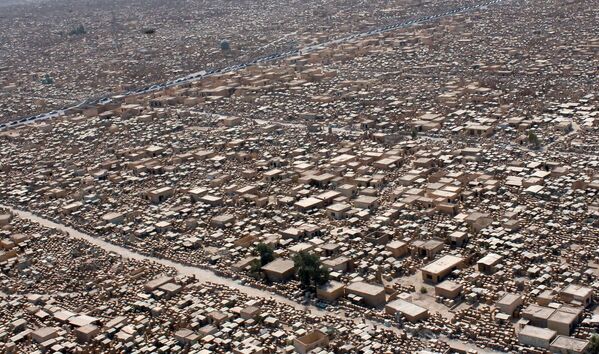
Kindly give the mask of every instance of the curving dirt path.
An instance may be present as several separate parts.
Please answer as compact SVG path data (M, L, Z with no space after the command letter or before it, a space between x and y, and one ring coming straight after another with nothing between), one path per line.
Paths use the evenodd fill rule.
M125 248L100 239L79 231L71 227L60 224L34 214L30 212L17 209L4 205L0 205L0 208L8 209L17 216L23 219L27 219L46 227L56 229L65 232L70 236L74 238L84 240L106 251L117 254L125 258L139 260L149 260L162 265L176 269L179 274L186 275L193 275L201 282L219 284L227 286L238 290L250 296L266 299L272 299L280 303L292 306L297 309L311 312L313 314L320 317L327 315L335 317L342 317L337 314L323 310L315 306L305 306L282 296L239 283L234 280L220 276L209 270L186 265L166 259L158 258L141 254Z
M303 305L282 296L241 284L231 279L216 274L209 270L186 265L166 259L158 258L141 254L128 249L97 238L65 225L54 222L50 220L27 211L22 210L9 206L0 204L0 207L8 210L18 217L32 221L46 227L55 229L66 233L71 237L78 239L84 240L108 252L114 253L126 258L138 260L149 260L165 266L175 268L181 275L194 275L199 282L221 284L240 291L249 296L264 299L270 299L282 304L288 305L298 310L305 311L318 317L328 316L344 320L351 319L357 323L364 323L374 328L383 328L398 333L404 333L401 329L395 326L384 326L378 322L362 318L358 318L346 317L344 311L335 312L327 311L312 305ZM482 354L493 354L498 352L483 349L471 344L458 341L447 338L441 340L458 346L476 350Z

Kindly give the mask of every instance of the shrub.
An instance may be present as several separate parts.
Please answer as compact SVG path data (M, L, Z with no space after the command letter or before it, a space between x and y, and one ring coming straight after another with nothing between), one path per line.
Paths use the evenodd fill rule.
M83 25L79 24L81 25L79 25L71 30L68 34L74 36L72 35L78 36L86 34L86 31Z
M264 243L259 243L255 248L260 257L260 262L261 266L263 266L273 261L274 259L274 251L272 247Z
M220 47L222 51L229 51L230 49L230 43L226 40L222 40L220 44Z

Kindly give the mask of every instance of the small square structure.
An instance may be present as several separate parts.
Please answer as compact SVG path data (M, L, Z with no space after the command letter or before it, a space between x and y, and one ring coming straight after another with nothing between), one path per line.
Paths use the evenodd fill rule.
M558 335L555 340L551 344L549 349L552 353L567 354L581 354L586 353L591 343L587 340L580 339L562 335Z
M518 334L518 339L521 344L526 345L548 349L552 341L556 336L558 334L554 331L549 329L526 325Z
M464 263L464 259L461 257L450 255L445 255L437 260L430 263L421 269L422 274L422 278L425 282L429 283L436 284L443 280L453 271L457 269L462 267Z
M358 296L362 298L367 305L374 307L378 307L383 305L386 301L384 288L381 286L374 285L363 282L354 282L347 286L346 291L347 294L353 294Z
M522 296L518 294L508 293L501 298L496 304L496 307L502 312L511 316L512 316L519 305L520 307L523 303Z
M389 243L385 246L386 250L390 251L393 257L401 257L407 254L408 252L408 244L405 242L397 240L394 240Z
M477 262L477 267L479 272L487 274L491 274L495 272L496 268L495 268L498 263L502 260L502 256L499 255L494 253L489 253L479 260Z
M316 289L316 294L319 299L328 301L332 302L343 296L345 293L345 286L343 283L335 281L330 281L325 284L321 286Z
M58 336L58 329L54 327L42 327L31 333L31 338L37 343L42 343Z
M263 271L268 279L273 282L282 282L286 281L292 277L294 273L294 262L291 260L279 258L269 263L262 267L262 271Z
M578 322L579 319L582 315L582 311L574 308L568 307L561 307L550 316L547 321L547 327L550 329L555 330L558 334L563 335L570 335L574 330L574 328Z
M424 308L404 300L400 299L396 299L385 306L385 312L388 314L394 315L397 313L401 313L408 321L412 322L416 322L428 318L429 314L428 310Z
M460 295L464 287L460 284L449 280L445 280L435 286L435 295L443 297L449 299L454 299L460 296Z
M552 308L540 306L532 304L522 310L521 314L522 318L529 320L531 325L541 327L547 327L547 321L553 314L556 310Z
M319 330L314 330L303 336L294 339L294 347L297 353L305 354L311 351L316 348L323 348L328 346L329 342L328 336L324 333Z
M567 303L571 303L575 305L579 304L585 307L590 306L592 299L592 288L574 284L566 286L560 293L561 300Z

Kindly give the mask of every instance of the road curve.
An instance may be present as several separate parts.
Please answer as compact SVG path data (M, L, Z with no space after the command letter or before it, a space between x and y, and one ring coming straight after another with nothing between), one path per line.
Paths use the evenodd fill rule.
M103 249L103 250L117 254L125 258L137 260L148 260L169 267L176 269L179 274L184 275L195 276L198 281L202 283L210 283L223 285L237 290L249 296L259 298L273 300L281 304L288 305L300 311L306 311L317 317L328 316L344 320L350 319L357 323L364 323L374 328L382 328L392 331L397 334L404 333L401 329L395 326L386 327L379 322L359 317L354 318L345 316L344 312L336 313L324 310L312 305L303 305L287 298L267 291L258 289L250 286L240 284L233 280L216 274L209 270L197 267L189 266L169 260L145 255L138 253L126 248L100 239L79 231L71 227L60 224L27 211L15 208L11 206L0 204L0 208L8 210L18 217L32 221L46 227L55 229L64 232L73 238L83 240ZM475 350L482 354L497 354L498 352L491 350L481 348L471 343L466 343L456 340L442 337L441 340L445 342Z
M35 222L43 226L61 231L76 239L84 240L106 251L117 254L125 258L137 260L148 260L169 267L176 269L179 274L192 276L193 275L197 278L199 282L219 284L236 289L250 296L266 299L272 299L280 303L292 306L297 309L311 312L313 314L320 317L327 315L341 318L341 316L332 312L323 310L315 306L305 306L282 296L239 283L231 279L216 274L209 270L197 267L189 266L169 260L145 255L135 252L129 249L100 239L79 231L71 227L60 224L39 216L27 211L20 210L10 206L0 204L0 207L8 210L18 217Z

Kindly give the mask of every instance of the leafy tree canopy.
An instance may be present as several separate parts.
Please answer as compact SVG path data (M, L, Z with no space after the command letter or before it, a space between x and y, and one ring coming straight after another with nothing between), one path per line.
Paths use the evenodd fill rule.
M329 279L329 271L323 267L318 256L314 254L306 252L300 252L295 255L293 259L297 274L302 286L307 287L324 285Z

